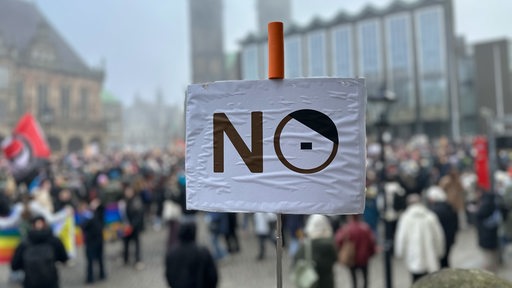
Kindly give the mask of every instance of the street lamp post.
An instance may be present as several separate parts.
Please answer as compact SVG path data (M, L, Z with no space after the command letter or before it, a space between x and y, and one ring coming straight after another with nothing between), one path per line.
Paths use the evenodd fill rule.
M385 135L390 125L388 120L389 108L390 104L396 101L395 94L392 92L384 89L381 94L383 94L376 97L369 97L368 100L370 101L383 103L383 109L379 116L378 120L375 124L377 128L379 145L380 145L380 155L381 169L379 175L378 193L383 201L383 208L384 214L381 218L384 223L384 252L385 286L387 288L392 288L392 263L391 263L393 247L393 236L391 224L387 219L385 214L390 204L387 200L385 188L385 184L387 180L386 165L386 157L385 148L386 142Z

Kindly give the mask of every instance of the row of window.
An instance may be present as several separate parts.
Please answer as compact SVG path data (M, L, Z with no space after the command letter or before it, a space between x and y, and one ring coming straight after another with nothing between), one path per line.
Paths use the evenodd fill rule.
M353 24L347 24L310 32L304 35L290 35L285 38L285 70L287 78L326 76L348 77L363 76L370 80L381 83L386 80L389 89L394 90L403 106L413 106L415 101L414 90L414 64L418 67L421 93L429 97L422 97L424 104L439 104L446 100L446 75L446 53L444 11L442 6L437 5L417 10L413 13L405 12L390 15L384 18L366 20ZM242 61L242 71L244 79L259 79L266 69L267 57L267 43L246 45L243 50ZM263 71L261 71L259 51L263 51ZM367 87L376 90L381 87ZM437 79L432 79L432 75L437 75ZM307 70L302 66L307 63ZM308 53L303 53L304 48Z
M39 117L47 115L55 116L55 111L50 107L56 105L50 105L49 98L48 85L44 84L39 84L37 87L37 112ZM70 86L65 85L60 87L59 101L57 110L60 112L59 114L62 119L71 119L71 101L72 95ZM89 112L89 92L87 88L81 87L79 94L79 110L77 111L79 119L87 119ZM25 105L26 93L24 83L21 81L17 83L16 92L16 110L19 116L25 112Z

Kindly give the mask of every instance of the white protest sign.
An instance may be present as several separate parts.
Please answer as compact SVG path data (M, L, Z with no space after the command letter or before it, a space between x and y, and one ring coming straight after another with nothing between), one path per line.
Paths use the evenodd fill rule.
M232 81L190 85L187 92L186 109L186 179L187 209L236 212L268 212L298 214L339 214L362 213L364 209L366 169L365 128L366 91L364 79L312 78L306 79L264 80L258 81Z

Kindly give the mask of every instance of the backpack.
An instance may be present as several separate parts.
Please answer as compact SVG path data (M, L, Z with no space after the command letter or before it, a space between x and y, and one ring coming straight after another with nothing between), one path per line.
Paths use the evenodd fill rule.
M344 240L341 248L338 254L338 259L339 263L348 267L353 267L355 264L355 255L356 257L355 243L349 239L348 235Z
M57 280L57 270L55 264L55 254L53 246L48 242L35 244L29 242L22 256L25 274L25 278L24 282L26 287L50 287L54 286Z

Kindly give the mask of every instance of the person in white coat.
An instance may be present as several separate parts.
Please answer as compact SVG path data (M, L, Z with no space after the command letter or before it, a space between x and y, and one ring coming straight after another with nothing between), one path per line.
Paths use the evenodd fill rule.
M272 242L275 246L277 240L272 235L273 230L275 227L274 223L276 222L276 215L272 213L263 213L259 212L254 214L254 229L259 241L259 251L256 259L259 261L263 260L265 257L265 242L268 241Z
M421 197L417 194L412 194L407 197L408 207L399 219L395 239L395 256L404 259L407 268L412 275L413 283L424 276L440 269L440 260L444 254L445 244L442 227L436 215L427 208L421 201Z

